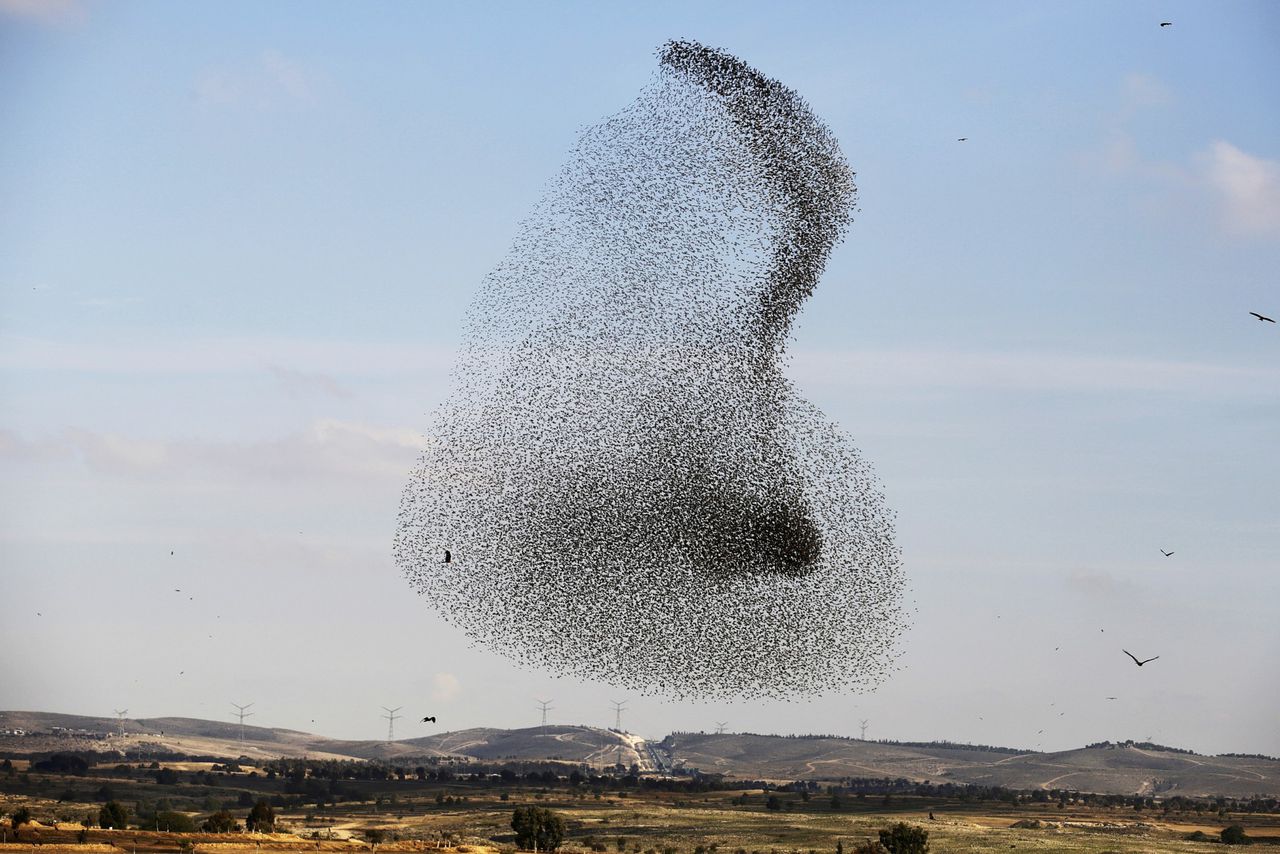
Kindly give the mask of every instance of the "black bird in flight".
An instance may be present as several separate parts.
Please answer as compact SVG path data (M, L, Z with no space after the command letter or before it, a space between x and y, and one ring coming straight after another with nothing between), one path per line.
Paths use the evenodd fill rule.
M443 562L447 564L451 562L451 553L447 548L444 552L444 558Z
M423 717L422 722L436 722L436 717L434 716Z
M1134 660L1134 661L1139 667L1151 661L1156 660L1160 656L1156 656L1145 660L1140 660L1135 656L1131 653L1126 650L1121 649L1127 655Z
M1175 553L1171 551L1167 552L1166 552L1162 549L1160 549L1161 553L1166 557L1170 557Z
M1161 22L1159 26L1162 28L1167 27L1172 25L1172 22Z
M1109 697L1111 696L1107 697L1104 699L1111 700L1116 700L1119 698L1115 697Z
M965 138L958 138L957 142L958 141L962 142L967 141L967 137Z
M1261 322L1266 322L1277 323L1274 319L1260 314L1252 311L1248 313L1255 317Z

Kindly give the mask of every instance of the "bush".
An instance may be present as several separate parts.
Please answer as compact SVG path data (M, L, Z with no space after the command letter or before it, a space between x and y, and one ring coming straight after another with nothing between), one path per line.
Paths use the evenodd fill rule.
M245 823L246 829L250 831L273 832L275 819L274 810L267 800L260 798L250 811Z
M873 840L866 840L854 846L851 850L851 854L886 854L886 849L879 841Z
M201 825L201 829L206 832L221 833L234 832L237 828L237 824L233 815L226 810L222 810L213 814Z
M537 848L542 851L553 851L560 847L565 831L565 823L562 817L545 808L527 806L515 808L511 825L516 834L517 845L523 849Z
M926 854L928 847L927 840L928 832L921 827L909 825L904 822L899 822L888 829L879 831L879 842L891 854Z
M32 820L32 816L30 810L25 807L21 807L13 812L10 821L11 826L15 831L22 825Z
M1249 844L1250 841L1245 833L1244 828L1240 825L1236 824L1228 827L1221 831L1221 840L1223 844L1232 845L1238 845Z
M102 828L126 829L128 820L128 811L123 805L116 801L110 800L99 810L98 823Z

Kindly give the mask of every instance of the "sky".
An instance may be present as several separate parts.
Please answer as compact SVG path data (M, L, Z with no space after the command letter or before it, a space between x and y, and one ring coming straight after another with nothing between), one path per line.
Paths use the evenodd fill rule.
M1280 753L1280 328L1248 314L1280 315L1280 7L1270 2L509 4L0 1L0 709L231 719L232 703L255 703L249 722L353 739L385 737L381 706L404 706L398 738L475 726L536 726L538 698L551 700L550 723L613 725L610 700L627 701L624 728L654 738L678 729L840 734L904 740L940 739L1061 751L1100 740L1147 739L1200 751ZM444 401L467 306L583 130L625 107L656 74L655 50L675 37L726 49L800 93L834 133L857 175L860 210L796 327L788 372L803 394L838 422L876 470L896 519L914 625L900 640L900 670L873 692L786 701L678 702L522 668L468 641L411 590L390 556L396 509L435 408ZM1136 669L1121 648L1159 660Z

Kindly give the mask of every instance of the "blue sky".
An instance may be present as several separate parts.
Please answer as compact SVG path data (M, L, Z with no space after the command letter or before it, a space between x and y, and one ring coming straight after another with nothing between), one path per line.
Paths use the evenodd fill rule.
M831 127L858 175L861 210L797 327L790 373L808 397L842 424L878 472L897 520L916 613L899 673L872 695L819 697L808 703L675 704L633 695L628 728L649 736L728 720L730 729L831 732L908 739L938 738L1059 749L1101 739L1147 738L1206 751L1280 752L1279 706L1280 330L1247 314L1280 315L1279 9L1272 3L872 4L187 4L0 1L0 556L7 606L0 628L0 707L226 718L232 702L256 701L257 722L347 737L381 737L381 704L438 714L441 729L536 724L535 696L556 698L553 721L607 724L617 689L524 671L467 642L412 594L389 557L397 503L433 408L442 402L465 308L583 129L626 106L655 73L655 49L672 37L723 47L800 92ZM1137 671L1119 648L1162 659Z

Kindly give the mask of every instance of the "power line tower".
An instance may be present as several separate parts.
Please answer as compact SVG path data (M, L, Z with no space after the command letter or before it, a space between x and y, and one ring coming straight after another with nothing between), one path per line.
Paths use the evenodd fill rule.
M253 703L243 705L232 702L230 704L237 709L236 715L239 721L239 741L242 748L244 745L244 719L255 713L245 711L255 704Z
M860 722L860 730L861 732L860 739L865 741L866 731L869 724L869 720L863 718Z
M724 734L727 722L716 722L716 734Z
M124 725L125 717L127 714L127 709L123 710L114 710L114 711L118 718L119 724L119 737L124 738Z
M615 712L615 729L620 732L622 731L621 720L622 712L626 710L625 708L628 701L611 701Z
M387 738L388 744L394 740L394 720L401 716L396 714L402 707L397 707L393 709L386 707L380 707L388 713L382 716L388 720L388 734Z
M541 726L544 731L547 723L547 713L552 707L550 706L551 700L536 700L540 708L541 714Z

